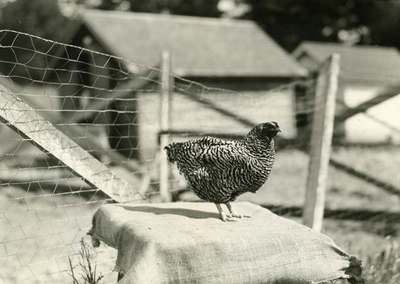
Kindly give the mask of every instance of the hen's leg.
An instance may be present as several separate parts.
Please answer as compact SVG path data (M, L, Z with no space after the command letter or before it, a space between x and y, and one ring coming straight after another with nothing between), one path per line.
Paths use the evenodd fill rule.
M224 204L227 206L227 207L230 213L230 216L234 218L248 218L252 217L250 215L240 214L237 213L233 211L232 207L230 203L231 202L228 202Z
M227 215L227 214L223 212L223 210L221 206L221 204L217 203L215 203L216 206L220 216L221 220L225 222L226 221L235 221L235 220L231 214Z

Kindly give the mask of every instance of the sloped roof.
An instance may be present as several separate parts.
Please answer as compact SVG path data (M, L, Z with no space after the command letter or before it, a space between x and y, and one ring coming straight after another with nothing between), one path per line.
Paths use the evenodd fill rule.
M316 64L320 64L332 54L337 52L341 57L341 66L342 78L351 81L370 83L393 83L400 82L400 55L395 48L375 46L348 46L334 43L304 42L292 53L307 69L312 69L312 64L310 64L310 59Z
M161 50L170 50L175 73L182 76L202 76L211 77L215 76L276 77L296 77L305 75L307 71L302 67L255 24L253 21L192 17L161 14L134 13L129 12L92 10L88 10L81 14L85 25L94 35L110 52L136 63L150 66L159 63Z

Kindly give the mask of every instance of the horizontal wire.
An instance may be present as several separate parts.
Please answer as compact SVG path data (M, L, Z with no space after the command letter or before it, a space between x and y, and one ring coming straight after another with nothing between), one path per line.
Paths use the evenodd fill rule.
M44 40L50 44L48 52L58 45L65 49L66 57L54 56L45 52L36 50L33 42L33 49L26 48L25 51L32 52L46 57L63 61L67 64L71 62L82 64L91 67L118 72L126 77L110 76L83 70L74 70L59 68L31 66L18 62L11 63L33 70L46 72L66 72L69 76L81 75L94 76L94 83L101 79L110 79L121 83L135 78L135 72L123 70L122 66L131 64L139 66L120 57L115 57L103 53L99 53L86 49L45 40L39 37L31 37L36 40ZM315 83L315 79L301 79L276 86L264 91L236 91L212 87L180 77L174 76L176 83L173 90L190 96L196 94L213 101L228 109L224 102L223 98L219 98L217 94L234 94L238 96L250 96L255 93L262 95L263 102L268 103L271 109L278 110L287 110L288 106L277 102L273 105L273 100L280 97L283 91L292 91L297 84L304 84L308 87L312 87ZM85 184L76 186L76 190L57 192L57 188L52 193L43 188L40 194L34 191L21 190L25 196L8 197L16 202L25 201L27 208L34 206L35 200L40 199L53 202L56 209L66 210L70 208L75 210L89 208L114 201L110 198L105 198L95 194L102 192L98 189L89 187ZM72 78L67 82L48 82L31 77L15 75L1 77L16 78L28 80L33 84L38 83L43 83L56 86L58 90L64 87L79 87L78 93L87 90L101 91L107 94L118 92L156 93L160 91L152 86L147 89L117 89L111 89L96 86L93 82L91 86L74 83ZM90 112L94 115L111 112L121 114L152 115L140 109L136 110L94 109L69 109L39 108L34 111L45 112L60 112L71 113ZM308 115L323 107L321 103L316 105L313 98L309 98L301 102L303 106L297 109L290 108L291 114L281 114L280 119L291 118L290 122L299 114ZM138 194L123 203L144 201L149 200L160 193L157 188L159 184L158 177L150 176L149 189L145 194ZM55 124L61 126L80 126L83 130L87 127L126 126L138 126L147 129L142 123L113 123L109 121L102 123L75 123L64 123L60 121ZM83 96L88 101L106 101L135 102L142 103L149 98L130 97L109 99L103 94L98 94L94 96ZM61 185L61 181L69 181L73 179L84 182L83 178L71 174L71 176L32 180L27 183L55 182L54 187ZM38 170L59 169L68 169L65 165L47 165L49 166L17 167L21 172L33 168ZM56 98L61 100L74 99L81 99L83 97L69 94L65 96L48 94L43 94L47 99ZM118 139L141 138L137 135L127 135L111 136L107 134L107 138ZM160 86L160 82L149 75L140 78L154 85ZM95 63L78 60L84 52L88 52ZM39 96L28 90L24 90L25 94L16 92L19 96L33 97ZM104 56L105 61L103 65L96 64L94 55ZM57 197L64 197L68 196L79 200L63 200L63 205L56 202ZM74 60L68 49L77 49L78 55ZM142 160L142 164L149 164L154 162L154 158L147 158ZM125 147L117 150L141 150L141 147ZM29 111L31 110L11 107L6 108L11 111ZM110 60L116 60L120 68L109 66ZM152 70L160 74L160 69L144 66L143 70ZM143 173L150 174L153 167L143 167ZM249 108L259 105L259 99L258 101L245 106ZM22 158L14 154L8 156L1 154L0 158L5 157ZM22 183L0 183L0 185L13 186ZM170 189L171 193L179 192L181 188L175 187ZM78 222L83 215L72 219L77 223L77 231L79 231ZM156 122L153 127L157 133L158 118L152 117ZM42 121L28 120L23 123L35 124ZM26 62L32 65L35 58L31 57ZM14 139L21 142L32 141L31 139ZM89 199L79 198L80 195L90 195ZM64 232L49 235L62 237ZM65 247L72 246L72 243L53 247ZM197 111L201 112L203 108L199 107L196 111L190 108L190 112ZM40 209L31 208L32 212L41 212ZM180 179L171 178L169 182L176 182ZM83 135L74 137L83 139L88 136ZM0 34L5 32L16 33L12 31L0 31ZM96 149L87 149L91 154ZM32 35L22 33L21 35L29 37ZM32 237L35 241L39 242L39 238ZM9 46L15 49L20 48L16 46ZM86 215L91 218L91 212ZM122 163L129 163L128 159ZM0 209L0 213L7 214ZM85 130L88 135L90 130ZM15 45L17 39L13 39ZM41 132L47 129L37 130ZM43 211L49 210L43 207ZM239 112L236 108L232 110ZM6 45L0 48L7 48ZM69 216L66 212L64 216ZM12 242L21 241L19 239ZM5 243L0 240L0 244ZM198 124L197 120L194 125Z

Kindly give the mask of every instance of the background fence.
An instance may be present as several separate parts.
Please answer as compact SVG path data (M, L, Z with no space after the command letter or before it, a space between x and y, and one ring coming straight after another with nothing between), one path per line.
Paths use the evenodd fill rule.
M278 213L295 219L302 216L309 158L311 117L315 112L324 108L323 100L315 100L316 76L255 91L234 91L212 87L172 75L168 66L173 65L173 58L161 60L159 66L142 66L121 58L12 31L0 31L1 98L0 102L1 130L0 141L0 281L7 283L71 283L69 257L75 267L79 260L80 240L90 230L92 213L105 202L153 202L169 199L194 200L195 196L186 191L186 184L174 169L165 169L165 157L159 148L163 143L208 135L238 139L257 123L270 120L278 121L284 134L278 138L278 156L270 181L256 194L245 194L239 199L253 201ZM328 178L324 230L349 249L364 256L372 254L371 243L377 250L387 236L398 237L399 204L398 173L400 154L397 145L372 148L334 146ZM116 276L112 271L116 252L106 247L96 250L99 269L105 276L104 283L115 281ZM337 121L365 112L367 105L349 109L335 117ZM160 185L160 177L169 180Z

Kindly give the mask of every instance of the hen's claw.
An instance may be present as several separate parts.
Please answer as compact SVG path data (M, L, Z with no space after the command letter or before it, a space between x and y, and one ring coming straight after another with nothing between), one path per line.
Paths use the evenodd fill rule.
M250 215L242 214L235 213L231 213L230 215L235 218L240 218L238 219L247 218L251 218L251 217Z
M225 204L228 209L230 213L229 215L234 218L240 218L238 219L247 218L251 218L251 216L250 215L240 214L237 213L233 210L231 205L230 202L229 202L225 203Z
M221 215L221 220L224 222L234 222L238 220L238 219L233 216L230 214L225 214L225 213Z
M220 217L221 220L225 222L233 222L243 218L250 218L251 216L243 214L239 214L233 211L230 203L228 202L226 205L229 211L229 213L228 214L223 211L221 205L217 203L216 204Z

